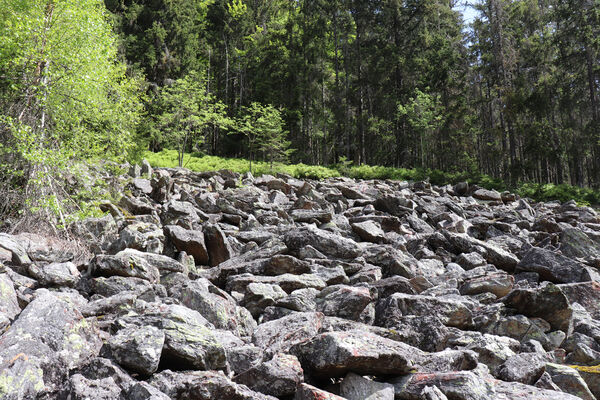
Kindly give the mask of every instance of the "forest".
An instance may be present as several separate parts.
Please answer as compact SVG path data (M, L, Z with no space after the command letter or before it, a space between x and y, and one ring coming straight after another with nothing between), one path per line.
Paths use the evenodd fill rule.
M482 0L463 2L453 0L54 0L0 0L0 181L4 187L30 186L76 159L104 158L121 162L137 158L146 150L177 149L181 163L184 153L316 165L353 164L485 174L514 186L527 182L563 184L597 189L600 185L600 0ZM468 8L471 19L462 15Z

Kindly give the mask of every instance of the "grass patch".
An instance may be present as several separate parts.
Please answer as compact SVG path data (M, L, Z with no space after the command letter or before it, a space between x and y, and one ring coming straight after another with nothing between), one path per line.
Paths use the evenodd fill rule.
M600 204L600 192L589 188L582 188L566 185L523 183L514 188L510 188L502 180L493 178L485 174L462 172L446 172L438 170L424 169L417 168L413 169L365 165L355 166L345 162L327 167L302 164L293 164L273 163L272 168L270 163L258 161L252 163L252 173L255 175L284 173L297 178L315 179L320 180L334 177L345 176L356 179L372 180L370 179L420 181L428 179L431 183L439 186L461 182L467 182L486 188L500 191L511 190L520 196L546 202L556 200L563 202L574 200L580 205L595 205ZM225 169L240 173L245 173L249 171L249 161L244 159L226 158L211 156L204 156L196 154L187 154L184 158L184 166L195 172L214 171ZM177 150L164 150L158 153L145 152L143 156L148 160L153 167L164 167L173 168L178 166Z

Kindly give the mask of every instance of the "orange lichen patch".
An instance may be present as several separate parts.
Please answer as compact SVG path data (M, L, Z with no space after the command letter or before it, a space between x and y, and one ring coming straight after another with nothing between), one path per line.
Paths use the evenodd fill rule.
M581 372L597 374L600 374L600 365L592 366L586 366L572 365L568 365L568 367L575 369Z
M15 362L20 358L22 358L26 361L28 361L28 357L27 355L23 353L20 353L18 354L10 360L9 364L11 365Z

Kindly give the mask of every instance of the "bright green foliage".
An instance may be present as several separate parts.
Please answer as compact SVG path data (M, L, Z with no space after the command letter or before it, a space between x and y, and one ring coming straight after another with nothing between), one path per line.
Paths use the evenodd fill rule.
M432 141L430 136L441 126L443 109L440 103L439 96L433 96L416 89L414 97L411 97L406 105L398 104L398 117L401 119L406 118L408 124L417 134L420 139L421 167L427 166L425 160L429 151L425 148L425 144Z
M253 171L257 174L271 174L275 172L285 173L298 178L318 179L318 180L341 176L346 176L357 179L387 179L417 181L429 180L433 184L440 185L453 184L465 181L489 189L502 191L507 189L507 184L499 179L495 179L487 175L464 173L449 173L438 170L397 168L365 165L353 166L348 161L343 161L333 166L327 167L311 166L303 164L292 164L257 162L253 162ZM575 200L581 205L600 204L600 191L585 189L567 185L558 185L548 184L544 185L527 183L519 185L515 191L519 196L530 198L536 201L547 201L558 200L562 202ZM197 157L193 155L186 155L185 163L191 170L199 172L228 169L241 174L249 171L248 160L205 156ZM143 154L153 167L176 167L178 163L178 153L173 150L165 150L159 153L147 152Z
M156 118L156 129L163 133L161 139L164 144L178 149L178 165L183 167L183 161L186 150L189 146L197 148L204 143L208 130L230 127L232 121L227 117L224 104L216 100L213 94L207 92L204 78L193 72L183 78L176 80L173 84L163 88L158 101L162 111Z
M271 105L264 105L254 101L249 107L244 107L242 116L237 120L235 130L245 136L247 140L250 159L249 170L252 171L252 161L258 152L263 153L272 165L274 161L286 161L290 153L289 147L290 143L286 138L287 134L283 129L284 123L279 110Z
M51 205L63 221L60 198L64 198L58 180L74 158L85 159L99 157L123 161L134 148L133 139L141 111L141 106L138 100L139 82L126 76L124 65L118 63L115 39L105 14L103 3L98 0L0 0L0 155L4 176L2 191L24 195L34 210L39 202L45 210Z

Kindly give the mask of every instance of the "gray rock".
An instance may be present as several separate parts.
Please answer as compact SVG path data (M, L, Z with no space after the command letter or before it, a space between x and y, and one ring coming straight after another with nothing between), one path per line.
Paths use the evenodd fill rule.
M394 400L394 386L390 384L384 383L376 382L353 373L349 373L344 378L341 384L340 390L340 394L348 400Z
M325 288L328 285L320 278L313 274L303 274L301 275L285 274L277 276L257 276L250 274L242 274L233 276L227 279L226 289L229 291L234 291L244 293L249 284L254 283L277 285L287 293L300 289L312 288L320 290Z
M36 264L30 264L27 269L31 277L39 281L39 283L45 286L56 286L71 287L75 286L79 279L80 273L75 265L71 262L67 262L63 263L53 263L38 267Z
M361 252L360 248L354 241L317 228L309 224L308 226L290 231L284 237L285 244L292 250L298 250L309 245L326 255L343 259L349 259L357 257Z
M345 398L338 396L334 394L310 385L304 383L299 386L295 396L293 400L346 400Z
M317 210L299 209L295 209L290 212L290 217L296 222L312 222L314 219L322 223L327 223L331 221L333 216L331 211L325 210Z
M76 368L98 353L101 343L98 331L91 321L86 320L70 303L59 299L43 289L37 293L36 297L23 311L19 317L3 335L0 341L0 363L3 367L0 371L0 397L10 399L29 399L48 391L56 390L63 384L69 369Z
M194 257L195 263L198 265L209 265L209 257L204 238L204 233L201 231L191 230L187 230L179 226L173 225L169 225L164 228L166 234L172 241L178 251L184 251L188 254Z
M465 371L457 372L435 373L416 373L393 380L396 393L396 399L405 400L422 400L421 394L426 387L436 386L448 399L465 400L484 400L493 399L506 400L517 399L540 400L575 400L579 398L568 394L542 389L514 382L510 383L496 381L487 375L479 372Z
M209 369L226 369L226 356L224 348L215 335L214 328L198 312L179 305L158 305L146 310L143 315L128 315L117 320L116 325L121 328L125 328L133 326L137 327L150 325L162 330L166 336L162 352L162 359L177 364L180 368Z
M302 364L303 368L307 369L316 376L325 377L339 377L351 372L367 375L402 375L411 371L419 354L415 354L416 349L411 346L375 335L371 333L358 331L324 333L315 337L307 342L296 344L290 351L298 357Z
M20 243L18 239L13 236L4 233L0 233L0 247L12 253L12 262L16 265L27 265L31 263L31 261L26 251Z
M307 312L303 313L293 313L285 317L276 320L263 323L258 326L253 335L252 341L257 346L264 349L267 354L273 355L279 352L287 352L293 345L309 340L318 334L323 324L323 314L314 312Z
M275 255L269 259L264 268L264 273L268 275L280 275L288 273L293 274L302 274L311 272L311 268L309 263L305 261L301 260L289 255Z
M140 327L131 327L120 330L117 334L112 336L108 342L108 346L114 359L124 368L138 373L144 376L148 376L157 371L163 346L165 341L165 334L159 329L152 326L144 326Z
M525 384L532 385L539 380L545 370L546 364L550 361L552 357L546 354L528 353L520 353L509 358L497 369L496 376L500 379L510 382L520 382Z
M207 224L203 229L205 241L209 256L209 262L210 266L216 266L232 257L233 251L222 230L217 225Z
M8 276L7 274L0 274L0 330L3 330L10 322L16 316L21 312L12 280Z
M550 375L552 382L558 386L564 393L568 393L584 400L594 400L596 399L589 389L587 385L577 370L574 369L567 366L550 363L546 364L545 371Z
M271 284L255 283L254 282L247 285L245 294L241 304L248 309L255 318L258 318L265 308L275 305L277 301L286 297L287 293L281 289L278 285Z
M460 288L461 294L470 295L485 293L492 293L498 298L503 297L509 293L512 290L514 282L514 277L504 273L496 273L492 274L488 274L484 276L468 279Z
M75 374L70 377L69 384L70 386L69 399L76 400L110 400L119 399L121 394L122 390L114 381L115 380L109 377L97 380L90 380L80 374Z
M372 221L365 221L351 224L353 231L359 235L363 241L375 243L379 243L384 242L386 238L384 232L378 224Z
M145 159L143 159L141 163L140 173L142 177L146 179L150 179L152 178L153 170L149 162Z
M145 382L137 382L129 388L126 395L128 400L168 400L171 398L160 391L156 388Z
M364 315L365 310L376 298L367 287L355 287L343 285L334 285L324 289L317 295L315 299L317 311L321 312L327 316L336 316L349 319L356 321L362 320L369 317Z
M256 327L256 324L249 312L242 307L237 306L235 300L225 292L221 290L205 279L199 279L188 283L182 288L180 300L185 306L197 311L205 318L217 328L230 330L240 336L250 336Z
M265 362L238 375L233 380L237 383L244 384L251 389L259 392L277 397L292 395L296 392L296 388L304 381L303 371L299 361L294 355L277 353L270 361Z
M479 189L472 193L473 197L480 200L495 201L500 201L502 200L501 195L500 193L494 190L481 189Z
M237 384L228 379L224 374L212 371L203 371L173 372L169 370L165 370L153 376L149 381L150 384L169 396L169 398L176 400L184 400L188 399L203 400L211 400L215 399L224 400L277 400L274 397L258 393L251 390L245 386Z
M532 247L525 255L516 267L515 272L534 272L539 274L541 280L545 280L557 283L565 283L582 282L596 280L600 280L600 274L585 265L574 260L543 248Z
M437 297L396 293L386 298L379 301L376 308L377 312L376 324L382 326L386 325L386 321L393 321L393 318L398 317L411 315L423 317L433 315L440 319L444 325L463 329L468 328L473 326L473 316L470 308L463 303L453 298Z
M532 317L539 317L545 320L555 329L561 330L569 335L572 330L573 311L568 300L558 286L552 284L548 284L538 289L515 289L509 295L504 298L504 304L516 310L520 313Z

